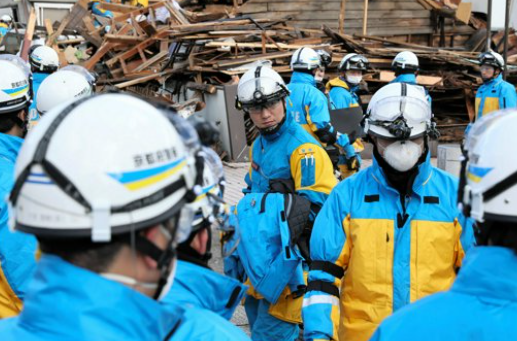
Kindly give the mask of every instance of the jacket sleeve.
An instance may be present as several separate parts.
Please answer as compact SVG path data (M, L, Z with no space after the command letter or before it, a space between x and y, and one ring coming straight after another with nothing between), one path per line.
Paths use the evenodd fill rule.
M311 143L306 143L294 150L290 157L291 175L295 185L295 191L300 195L305 197L314 205L321 208L332 190L337 185L337 180L334 175L333 166L330 159L327 154L321 146ZM314 220L316 212L313 211L312 217Z
M305 108L306 118L313 131L325 128L330 124L330 117L327 99L325 95L316 88L311 88L311 91L309 95L310 101Z
M459 225L461 232L456 249L457 250L456 265L457 267L461 267L464 258L466 254L472 247L476 245L474 231L473 227L475 222L471 218L467 218L462 214L460 213L456 222Z
M310 250L312 263L308 279L308 288L304 298L302 313L304 324L304 334L305 340L338 340L338 326L340 314L339 309L340 295L339 290L343 273L347 266L350 253L350 245L347 238L349 226L349 207L347 203L348 191L348 181L344 181L332 192L315 221L310 242Z
M514 86L510 84L506 84L509 86L504 86L502 89L500 96L500 103L499 107L502 109L513 108L517 108L517 94Z
M352 107L357 107L358 103L350 93L344 89L339 87L335 87L331 89L329 94L331 101L333 109L344 109Z

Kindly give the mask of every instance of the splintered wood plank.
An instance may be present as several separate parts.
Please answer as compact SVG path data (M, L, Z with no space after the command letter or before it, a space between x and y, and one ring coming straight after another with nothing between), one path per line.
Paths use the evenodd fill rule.
M31 45L34 32L36 24L36 14L34 9L32 9L30 13L24 38L23 45L20 56L23 60L27 61L28 59L28 52Z

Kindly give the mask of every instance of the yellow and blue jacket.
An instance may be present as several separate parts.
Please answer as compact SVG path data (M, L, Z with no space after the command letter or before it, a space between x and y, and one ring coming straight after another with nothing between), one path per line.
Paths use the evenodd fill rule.
M9 216L7 204L5 200L11 190L14 183L14 167L23 139L18 137L0 133L0 251L0 319L13 316L19 314L22 308L22 302L25 296L27 285L31 279L35 270L36 264L36 257L37 243L34 236L19 232L10 232L8 225Z
M292 116L297 123L298 123L320 143L320 135L322 134L333 133L334 129L330 123L330 116L327 97L322 92L317 89L315 80L313 76L309 74L301 72L293 72L290 83L287 86L291 93L286 102L286 108L288 116Z
M502 79L502 73L499 76L481 85L476 94L475 105L475 109L476 117L479 118L491 112L508 108L517 108L517 96L515 86L507 82Z
M260 135L254 142L250 150L250 168L245 178L250 193L266 193L270 191L270 180L293 180L296 194L306 197L313 205L321 207L334 187L338 183L333 173L333 166L327 154L320 144L299 125L295 122L292 116L286 114L286 118L279 131L271 135Z
M307 292L304 299L303 316L306 340L333 340L364 341L369 339L380 322L395 311L429 294L448 289L453 282L466 252L474 243L472 221L467 219L458 211L456 203L457 181L446 173L432 166L428 154L426 161L421 164L413 185L411 195L403 196L388 184L382 169L375 159L372 166L341 182L333 191L316 219L310 243L312 261Z
M348 83L344 81L341 77L337 77L327 82L326 88L329 94L330 100L331 109L344 109L359 106L359 100L357 95L352 88L349 87Z
M437 340L460 341L469 339L479 341L496 341L517 340L517 282L517 255L510 249L502 247L490 247L475 247L467 256L455 282L450 291L433 295L419 301L401 310L384 321L373 336L372 341L389 341L393 340L402 341L411 340L428 341Z

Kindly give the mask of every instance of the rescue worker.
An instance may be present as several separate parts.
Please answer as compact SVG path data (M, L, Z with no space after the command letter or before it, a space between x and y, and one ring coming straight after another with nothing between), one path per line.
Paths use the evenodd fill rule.
M432 106L432 99L429 94L427 89L425 87L417 85L417 76L419 69L419 61L417 56L413 52L409 51L403 51L396 55L392 62L392 69L395 73L396 78L389 83L405 83L417 86L424 91L427 97L430 106Z
M237 107L247 112L260 133L250 149L251 167L244 180L249 187L244 192L259 193L277 192L284 193L294 193L310 200L310 217L312 222L337 181L333 175L333 167L325 151L315 139L294 121L294 116L286 113L286 98L290 93L280 75L267 66L258 66L245 73L239 82L236 101ZM300 309L301 305L293 307L285 300L280 300L276 305L272 305L266 300L255 294L251 287L245 302L246 312L250 323L253 341L270 340L294 340L298 337L299 329L297 323L302 321L290 319L295 308ZM274 317L270 312L277 311ZM322 95L314 86L313 89Z
M12 19L11 16L5 14L0 17L0 42L4 36L10 31L12 23Z
M322 92L326 95L326 89L325 85L326 83L325 76L325 72L326 70L330 65L332 61L332 58L330 54L324 50L318 50L316 51L320 58L321 67L317 69L315 74L316 88Z
M29 61L33 77L32 85L33 89L33 100L29 110L29 128L33 126L33 121L37 121L39 116L37 110L37 96L40 85L48 76L58 70L59 66L59 57L57 53L53 48L46 46L32 46L29 55Z
M71 100L89 96L93 93L93 88L83 74L68 70L61 69L47 77L41 84L38 90L38 98L40 99L37 104L37 114L32 119L30 123L31 125L30 129L37 125L41 116L42 116L56 106Z
M208 262L211 258L212 234L211 226L225 211L225 205L222 200L225 179L222 162L217 154L204 143L209 141L214 132L218 132L215 127L209 126L208 122L197 119L195 127L202 145L198 155L204 160L202 190L195 202L189 205L195 214L190 235L184 242L178 245L178 261L174 284L169 292L162 301L163 305L168 306L181 305L185 310L183 321L178 331L179 335L183 334L182 329L186 330L184 340L249 340L243 331L227 321L231 318L236 308L240 303L245 293L247 288L237 280L221 275L210 269ZM193 320L198 320L201 315L211 322L203 328L192 329L187 327ZM212 328L212 323L225 328ZM183 340L177 336L173 340ZM176 118L169 116L172 120Z
M326 86L328 91L331 105L331 110L348 109L348 108L361 107L361 102L357 92L362 81L363 75L367 70L369 63L367 58L358 54L353 53L345 55L337 68L341 75L329 81ZM352 137L352 142L348 137L348 143L352 144L353 150L346 144L342 148L343 143L338 144L340 151L340 155L337 164L340 174L341 181L354 174L360 169L361 161L360 152L364 151L364 146L361 140Z
M28 282L32 276L36 263L36 241L34 237L20 232L10 232L8 225L9 216L8 206L4 199L10 192L14 183L14 166L27 131L27 116L28 108L31 102L31 90L30 71L26 63L18 57L11 55L1 55L0 60L0 126L0 199L0 251L0 318L10 317L18 314L22 308L22 302L25 296Z
M16 230L36 235L43 254L28 289L23 310L18 317L0 321L2 341L25 340L165 340L173 337L183 315L181 307L166 310L159 302L167 293L174 279L176 252L174 248L190 234L192 212L186 204L195 198L197 164L179 132L157 108L143 100L124 94L104 94L81 99L48 112L27 139L16 164L16 182L9 199L14 209ZM198 326L209 325L210 321L199 319ZM47 314L49 307L58 307L51 314Z
M291 82L287 86L290 93L286 102L286 107L288 116L292 116L297 123L301 124L301 126L319 142L324 145L336 143L337 137L337 131L331 126L327 99L325 95L316 88L316 83L315 74L322 68L321 59L317 52L310 48L300 48L293 54L290 65L292 72Z
M326 86L329 91L329 95L331 100L331 105L332 109L342 109L360 106L360 101L359 97L356 93L362 80L364 72L366 72L369 64L368 58L355 53L351 53L342 58L337 70L340 72L340 76L329 81Z
M489 51L481 54L478 58L480 65L480 70L483 83L478 90L476 94L475 107L476 118L479 118L489 113L500 109L513 108L517 108L517 95L515 86L507 82L502 79L504 67L504 61L501 55L493 51Z
M413 304L399 311L384 321L373 336L372 340L447 340L454 341L458 340L499 341L517 339L517 252L516 200L517 190L516 182L517 158L504 156L512 155L512 141L516 142L517 110L496 111L478 120L473 126L467 138L464 163L461 174L459 198L465 213L476 220L478 246L468 253L456 280L449 291L432 295ZM492 146L499 146L500 150L495 154Z
M429 294L448 289L454 280L465 254L474 243L472 223L459 212L456 205L457 182L449 175L431 165L428 139L437 136L429 105L423 92L415 86L403 83L385 85L372 97L366 113L365 130L374 145L372 166L341 182L333 191L317 217L310 242L311 264L303 311L305 340L335 340L360 341L368 340L380 322L395 311Z

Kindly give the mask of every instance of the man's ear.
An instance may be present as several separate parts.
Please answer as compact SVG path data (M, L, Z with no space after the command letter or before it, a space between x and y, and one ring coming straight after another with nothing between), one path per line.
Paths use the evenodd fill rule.
M209 238L207 229L205 228L204 228L197 233L193 239L190 245L191 247L201 255L202 255L206 254L208 247L208 242Z

